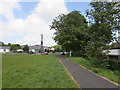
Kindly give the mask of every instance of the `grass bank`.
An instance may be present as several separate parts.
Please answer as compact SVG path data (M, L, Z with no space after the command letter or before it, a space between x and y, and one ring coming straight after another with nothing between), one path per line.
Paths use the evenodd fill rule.
M19 54L7 54L2 56L2 70L3 74L2 81L3 88L77 88L77 86L70 78L67 74L63 67L58 60L58 58L52 55L37 55Z
M109 79L110 80L120 84L120 80L119 77L120 71L114 71L107 69L100 68L96 68L91 65L90 61L80 57L68 57L66 58L76 63L81 65L90 70L96 73Z

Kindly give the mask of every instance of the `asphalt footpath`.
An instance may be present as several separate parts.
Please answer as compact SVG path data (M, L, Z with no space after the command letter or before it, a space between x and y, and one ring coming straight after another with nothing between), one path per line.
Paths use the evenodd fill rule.
M120 90L120 87L115 84L114 84L107 80L102 78L103 77L100 77L97 75L91 72L86 69L85 69L79 65L75 63L74 63L71 61L66 59L60 55L58 55L59 60L60 60L69 73L71 74L75 81L77 81L77 83L81 86L79 87L83 89L81 90Z

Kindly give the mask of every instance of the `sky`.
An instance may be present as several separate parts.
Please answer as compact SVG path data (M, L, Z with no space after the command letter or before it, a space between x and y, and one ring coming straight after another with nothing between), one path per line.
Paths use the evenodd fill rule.
M53 39L55 30L50 30L50 28L49 26L55 17L62 13L66 14L69 13L74 10L77 10L81 12L81 14L85 16L85 10L91 8L89 5L90 2L77 2L61 0L57 1L58 0L43 0L37 1L37 0L33 2L28 0L23 2L18 0L14 0L8 1L10 0L5 0L1 2L0 3L0 7L1 5L0 12L0 29L1 27L0 36L0 41L7 43L19 44L24 45L24 44L33 45L40 44L40 39L41 41L40 34L43 34L44 40L44 45L47 46L52 46L56 44Z

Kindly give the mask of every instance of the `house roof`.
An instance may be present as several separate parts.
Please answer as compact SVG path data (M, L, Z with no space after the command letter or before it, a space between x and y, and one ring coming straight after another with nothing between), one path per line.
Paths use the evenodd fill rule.
M10 47L8 46L0 46L0 49L10 49Z

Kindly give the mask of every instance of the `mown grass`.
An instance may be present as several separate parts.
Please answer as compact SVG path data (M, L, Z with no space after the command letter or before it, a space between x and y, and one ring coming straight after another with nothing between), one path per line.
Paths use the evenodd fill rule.
M71 60L76 63L81 65L88 69L89 69L94 72L109 79L110 80L114 81L115 82L120 84L119 75L120 71L114 71L107 69L103 68L105 69L101 68L96 68L91 65L90 61L80 57L67 57L67 59Z
M2 70L3 74L2 81L3 88L77 88L77 86L70 78L67 74L63 67L58 60L58 58L52 55L37 55L19 54L15 54L11 55L7 54L2 56Z

